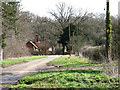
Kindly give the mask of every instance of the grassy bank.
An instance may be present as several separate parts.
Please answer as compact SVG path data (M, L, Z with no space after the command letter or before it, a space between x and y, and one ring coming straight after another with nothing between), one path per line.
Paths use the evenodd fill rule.
M119 80L120 78L117 77L107 76L101 72L103 72L103 70L101 69L79 69L77 70L73 70L55 71L44 71L36 73L32 73L24 77L18 81L17 85L13 85L9 87L12 88L81 88L99 90L107 90L108 88L112 90L118 90L118 86ZM84 59L86 58L81 58L74 56L70 57L67 55L65 55L50 62L50 64L53 64L60 67L70 67L87 66L99 66L102 64L96 64L91 61L93 60Z
M92 89L94 88L95 90L99 89L106 90L105 88L111 88L112 90L116 90L113 88L117 88L115 89L118 90L118 77L113 77L107 76L103 74L101 74L101 71L103 70L97 69L82 69L78 70L73 70L57 71L47 71L35 73L30 74L24 77L20 80L18 81L17 85L11 86L9 87L12 88L85 88L94 90Z
M97 63L93 63L93 61L92 60L88 60L88 59L74 56L74 54L71 58L69 55L65 55L63 56L58 58L50 62L50 64L51 64L58 67L73 67L86 66L99 66L103 65L98 63L97 65Z
M13 59L8 59L1 61L0 62L0 66L1 64L4 68L6 66L15 64L24 62L37 59L44 58L48 56L33 56L31 57L25 58Z

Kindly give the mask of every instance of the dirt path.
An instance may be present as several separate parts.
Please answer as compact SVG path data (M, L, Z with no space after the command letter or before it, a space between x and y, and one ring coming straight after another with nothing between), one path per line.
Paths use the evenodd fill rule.
M46 65L47 63L55 59L56 58L60 57L60 55L55 55L53 56L49 56L45 58L34 60L20 64L18 64L8 67L4 68L0 68L2 69L2 72L0 72L0 84L1 86L0 87L5 88L9 88L7 87L11 84L14 84L22 77L28 74L34 72L36 72L40 69L51 68L53 68L49 66L49 67Z

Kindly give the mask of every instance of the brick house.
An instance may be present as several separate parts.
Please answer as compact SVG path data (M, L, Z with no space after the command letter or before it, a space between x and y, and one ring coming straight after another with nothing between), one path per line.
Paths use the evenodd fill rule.
M35 42L31 41L27 42L26 45L31 53L31 54L36 55L40 55L49 54L53 54L52 48L50 47L50 43L47 41L39 41L39 37L40 36L36 35Z

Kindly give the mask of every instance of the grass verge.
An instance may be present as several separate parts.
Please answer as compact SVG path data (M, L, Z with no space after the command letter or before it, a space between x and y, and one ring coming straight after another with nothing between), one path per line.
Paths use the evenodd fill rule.
M31 57L25 58L13 59L8 59L1 61L0 62L0 66L1 64L3 68L4 67L15 64L24 62L37 59L44 58L48 56L33 56Z
M64 55L64 56L57 58L49 63L50 64L51 64L58 67L73 67L86 66L101 66L102 64L97 63L93 63L93 61L92 60L88 60L88 59L75 56L74 55L71 57L68 55Z
M112 90L118 90L118 84L119 80L118 79L120 78L116 77L113 77L107 76L103 74L101 74L102 70L100 69L82 69L78 70L73 70L57 71L47 71L35 73L32 73L24 77L20 80L18 81L17 85L13 85L9 87L12 88L85 88L90 89L94 90L92 89L99 90L97 89L107 90L109 88Z

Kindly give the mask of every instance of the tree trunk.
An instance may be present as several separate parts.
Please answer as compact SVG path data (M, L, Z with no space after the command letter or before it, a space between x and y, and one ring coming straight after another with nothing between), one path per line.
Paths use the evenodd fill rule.
M111 58L112 48L111 50L112 46L112 37L111 32L112 34L112 28L110 15L109 6L109 2L107 2L107 6L106 17L106 54L108 62L112 61L111 60Z
M55 54L55 48L56 47L52 46L52 54Z
M3 60L3 50L1 48L0 53L0 61Z
M79 52L75 52L75 56L79 56Z
M65 53L64 52L65 48L64 44L63 46L63 50L62 48L63 56Z

